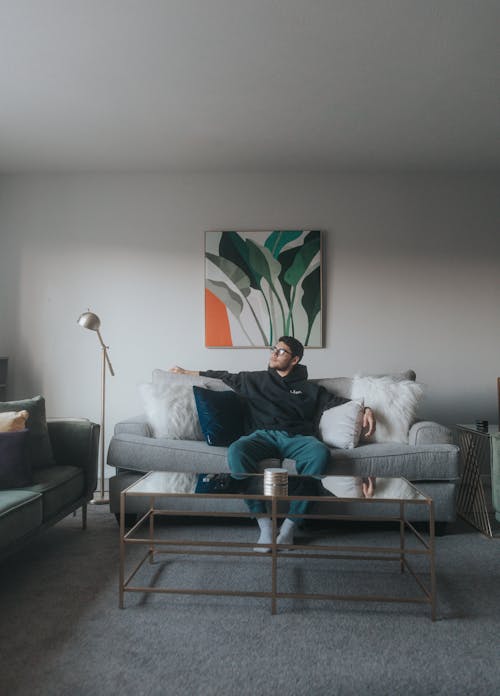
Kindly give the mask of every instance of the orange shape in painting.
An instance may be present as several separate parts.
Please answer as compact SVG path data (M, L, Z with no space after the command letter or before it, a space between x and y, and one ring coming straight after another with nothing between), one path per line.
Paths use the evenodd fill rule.
M232 346L232 340L229 321L227 313L227 309L223 302L218 299L211 291L205 288L205 346Z

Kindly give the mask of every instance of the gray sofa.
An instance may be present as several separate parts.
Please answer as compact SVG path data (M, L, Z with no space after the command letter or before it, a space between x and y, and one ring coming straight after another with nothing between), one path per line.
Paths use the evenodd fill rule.
M40 467L33 471L33 484L23 488L0 490L0 558L4 558L73 511L82 508L82 527L86 526L86 505L91 500L96 487L99 432L99 425L84 419L48 419L47 426L54 459L50 466Z
M422 492L434 499L436 522L445 523L454 521L456 516L455 498L458 475L458 447L453 444L452 433L448 428L434 422L419 420L411 424L406 442L366 443L351 449L332 448L328 474L363 477L369 476L384 477L402 476L415 483ZM204 473L219 473L228 471L226 447L209 446L205 441L154 437L151 425L146 415L140 415L116 424L108 451L107 464L116 469L116 473L110 480L110 508L113 513L120 514L120 492L149 470ZM351 378L332 378L317 381L328 389L350 397ZM147 503L139 498L134 498L125 512L131 516L143 511ZM204 498L195 501L197 510L210 510L214 501ZM410 516L417 521L427 514L423 507L415 505ZM169 499L169 507L175 510L186 506L185 500ZM293 461L285 461L281 464L293 472ZM276 463L262 462L262 468ZM411 371L401 377L415 376ZM232 500L227 509L235 509ZM225 509L219 499L217 505Z

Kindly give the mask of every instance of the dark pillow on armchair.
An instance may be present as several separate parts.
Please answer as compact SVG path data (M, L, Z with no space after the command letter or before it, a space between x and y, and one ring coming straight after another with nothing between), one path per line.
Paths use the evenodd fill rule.
M0 489L20 488L31 485L33 481L30 460L27 455L28 433L28 429L23 430L0 433Z
M234 391L215 391L196 386L192 386L201 428L207 443L213 446L228 446L244 434L244 411L241 399Z
M45 399L41 396L36 396L32 398L18 401L0 402L0 412L11 411L18 411L27 410L29 414L26 424L29 432L27 449L31 462L32 469L36 469L54 465L55 463L46 420Z

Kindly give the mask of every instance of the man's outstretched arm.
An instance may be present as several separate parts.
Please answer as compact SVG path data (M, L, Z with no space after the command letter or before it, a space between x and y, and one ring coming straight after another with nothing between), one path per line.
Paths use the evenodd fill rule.
M167 371L179 374L185 374L198 376L199 375L199 371L189 370L183 368L179 366L173 366Z
M214 370L200 371L188 370L179 366L174 366L169 369L169 372L188 375L206 377L214 379L219 379L227 385L237 392L241 390L241 373L236 374L225 371L212 371Z

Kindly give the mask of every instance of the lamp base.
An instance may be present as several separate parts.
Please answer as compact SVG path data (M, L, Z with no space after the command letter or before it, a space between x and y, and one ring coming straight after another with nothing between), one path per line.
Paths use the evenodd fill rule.
M110 500L109 497L99 496L93 498L90 502L90 504L99 505L105 504L109 504Z

